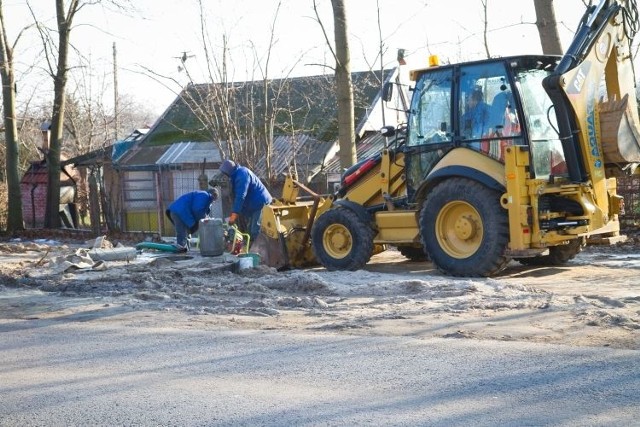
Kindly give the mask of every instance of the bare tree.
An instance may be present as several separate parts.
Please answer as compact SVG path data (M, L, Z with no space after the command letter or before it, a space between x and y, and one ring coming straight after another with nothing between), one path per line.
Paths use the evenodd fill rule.
M231 158L251 168L259 164L264 166L267 181L274 181L273 154L273 142L275 134L283 131L284 116L289 117L296 112L289 111L283 95L291 88L287 85L289 74L300 61L300 56L282 78L275 80L270 79L271 57L272 50L277 41L276 29L281 3L277 3L271 22L270 35L266 51L261 52L251 43L254 66L248 80L243 82L232 81L227 71L230 67L229 60L229 43L227 35L221 35L221 47L214 48L210 38L203 3L199 0L200 14L200 32L202 39L202 50L208 70L208 83L195 84L191 78L188 61L182 59L179 70L187 76L189 83L180 93L178 102L191 111L201 124L201 129L195 129L196 133L206 133L218 147L223 156ZM286 131L295 134L295 127L290 120ZM146 69L146 72L164 80L167 78L156 74L151 70ZM178 123L169 123L177 129L182 125Z
M335 50L330 42L318 13L316 0L312 1L317 20L320 25L330 50L336 62L335 74L336 78L336 91L338 110L338 120L340 155L341 168L347 168L355 164L357 160L355 142L355 121L353 93L353 87L351 79L350 52L348 38L346 9L344 0L331 0L334 19L334 30Z
M483 7L483 40L485 49L486 57L491 59L491 54L489 49L488 36L488 4L489 0L480 0Z
M4 127L6 150L6 175L8 191L7 230L12 231L23 229L22 204L19 169L18 130L16 108L15 77L13 63L13 55L15 44L19 40L19 35L14 44L10 46L6 31L3 9L3 2L0 0L0 76L2 84Z
M58 228L61 224L59 213L60 191L61 153L63 142L66 104L67 98L66 91L69 72L69 55L72 48L71 43L71 33L75 17L84 6L105 5L113 6L118 9L123 9L128 0L55 0L56 20L56 30L51 30L42 25L38 25L39 32L42 42L48 71L53 80L54 96L53 100L50 132L51 137L46 156L48 171L48 179L45 224L46 228ZM37 23L36 15L31 8L32 15ZM52 36L57 32L57 39Z
M59 215L60 193L61 149L63 139L64 118L66 103L66 88L68 72L68 60L70 45L70 36L74 17L85 4L78 0L70 0L67 6L64 0L55 0L58 38L56 66L53 65L54 60L50 55L54 53L46 48L53 44L46 33L40 32L43 39L51 76L54 82L54 95L51 125L51 137L47 153L48 179L45 222L45 228L60 228L61 222Z
M556 21L554 8L553 4L554 0L534 0L534 3L536 15L536 26L537 26L542 48L543 54L561 54L563 53Z

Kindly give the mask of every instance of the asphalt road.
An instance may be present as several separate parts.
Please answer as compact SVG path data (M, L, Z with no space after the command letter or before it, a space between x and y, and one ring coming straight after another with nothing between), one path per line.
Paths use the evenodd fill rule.
M19 426L323 426L385 425L394 426L608 426L637 425L640 415L640 367L638 351L455 339L416 340L411 338L367 337L324 334L302 335L276 332L207 330L200 327L180 329L150 320L146 326L143 312L136 321L89 315L51 320L0 320L0 426Z

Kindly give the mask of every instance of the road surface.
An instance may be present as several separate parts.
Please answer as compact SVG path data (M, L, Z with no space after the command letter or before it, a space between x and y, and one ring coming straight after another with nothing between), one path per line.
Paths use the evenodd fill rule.
M188 314L166 313L159 322L158 313L130 312L113 305L54 319L3 319L0 323L0 426L215 426L348 426L361 425L420 426L544 426L636 426L640 417L640 366L639 351L601 347L574 347L546 344L455 339L341 335L329 333L312 334L206 328L200 323L184 321Z

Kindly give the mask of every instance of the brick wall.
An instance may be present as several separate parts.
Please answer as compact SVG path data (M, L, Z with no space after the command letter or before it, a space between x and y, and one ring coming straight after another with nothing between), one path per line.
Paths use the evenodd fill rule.
M47 186L39 183L34 189L32 185L23 183L21 186L22 199L23 219L26 228L39 228L44 226L44 221L46 209ZM33 194L33 204L32 201L32 192Z

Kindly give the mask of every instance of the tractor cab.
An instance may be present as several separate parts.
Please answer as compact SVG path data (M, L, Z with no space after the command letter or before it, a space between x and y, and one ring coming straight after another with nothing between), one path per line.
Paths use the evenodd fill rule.
M555 119L552 102L540 83L555 67L560 58L551 56L522 56L427 68L418 72L410 108L406 153L407 178L409 191L413 195L424 183L447 174L440 162L454 150L466 149L504 164L504 149L510 145L528 146L531 154L532 174L541 180L566 174L566 166L561 144L555 126ZM450 168L468 168L478 171L473 159L483 162L479 156L469 156L469 164L449 165ZM430 175L436 171L440 171L434 177Z

